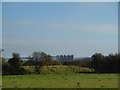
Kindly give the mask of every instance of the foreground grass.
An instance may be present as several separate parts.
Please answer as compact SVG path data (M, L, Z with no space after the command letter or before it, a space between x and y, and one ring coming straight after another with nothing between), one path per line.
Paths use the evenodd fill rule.
M2 81L3 86L1 87L6 88L117 88L118 86L118 75L116 74L41 74L39 75L21 75L7 76L3 76L3 83Z
M2 76L0 74L0 90L2 89Z

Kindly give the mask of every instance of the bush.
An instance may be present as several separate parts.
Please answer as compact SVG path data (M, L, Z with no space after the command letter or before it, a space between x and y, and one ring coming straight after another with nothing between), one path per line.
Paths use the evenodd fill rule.
M20 60L20 56L19 55L21 54L17 53L13 53L12 55L14 56L12 58L8 60L8 62L3 59L2 62L2 74L5 75L16 75L21 74L19 75L23 74L26 74L27 73L23 67L22 68L23 62L24 61Z

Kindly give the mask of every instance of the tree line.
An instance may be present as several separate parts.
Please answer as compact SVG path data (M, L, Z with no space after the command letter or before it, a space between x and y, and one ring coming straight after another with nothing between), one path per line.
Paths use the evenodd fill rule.
M12 54L12 58L10 58L7 62L2 56L2 74L5 75L14 75L21 74L25 74L29 73L25 70L24 66L34 66L35 68L35 72L36 74L40 74L40 69L42 66L59 65L75 66L84 67L92 68L94 69L96 73L118 73L120 72L119 68L120 60L120 54L110 54L107 56L105 56L100 53L96 53L92 55L92 60L87 61L85 60L75 60L67 62L62 62L55 60L52 59L52 56L44 52L35 52L32 54L32 58L28 58L30 59L26 61L21 60L20 55L19 53L14 53Z
M95 69L95 71L99 73L99 72L102 73L119 73L120 71L119 64L120 66L120 54L115 53L117 54L109 54L109 56L105 56L100 53L95 53L92 57L92 62L91 60L90 66Z

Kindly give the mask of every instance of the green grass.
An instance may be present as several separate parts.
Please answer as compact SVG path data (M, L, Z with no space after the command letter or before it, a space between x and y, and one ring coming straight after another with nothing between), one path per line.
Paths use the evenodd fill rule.
M71 74L47 74L31 75L24 75L4 76L2 77L3 79L3 83L2 81L3 88L117 88L118 86L118 75L116 74L77 74L73 73Z
M2 89L2 76L0 74L0 90Z

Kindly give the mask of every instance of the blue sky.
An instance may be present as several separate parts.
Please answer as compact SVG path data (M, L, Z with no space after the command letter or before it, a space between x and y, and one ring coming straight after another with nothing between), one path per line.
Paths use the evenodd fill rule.
M99 52L106 55L110 53L114 53L118 52L118 9L117 2L107 3L92 3L94 2L88 3L64 3L41 3L43 2L35 3L28 3L23 2L25 3L4 3L2 4L3 34L2 32L3 38L3 47L5 51L4 54L5 57L11 57L11 53L14 52L20 52L21 56L27 56L32 54L32 52L37 51L44 51L52 55L68 54L72 54L78 57L90 56L96 52Z
M2 48L2 3L0 1L0 14L1 12L0 17L0 48Z

